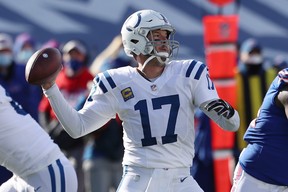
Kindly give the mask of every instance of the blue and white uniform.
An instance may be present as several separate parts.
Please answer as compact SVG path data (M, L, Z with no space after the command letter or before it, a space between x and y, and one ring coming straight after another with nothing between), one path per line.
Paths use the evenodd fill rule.
M244 182L248 183L254 179L255 181L251 183L250 190L252 185L256 187L256 182L261 186L260 191L271 191L274 189L280 190L277 186L286 186L285 190L288 190L288 173L287 175L288 167L287 163L288 161L288 127L287 129L288 120L283 107L282 108L276 105L275 99L284 86L288 86L288 84L283 81L277 76L269 87L260 109L258 113L258 117L253 121L252 121L245 134L244 139L248 144L246 148L242 152L239 158L239 164L235 171L234 180L235 178L234 191L245 191L244 186L248 186L249 184L243 185ZM248 178L245 182L243 178L244 177ZM265 186L269 186L269 188L265 189Z
M77 190L77 182L75 173L73 167L57 146L51 139L48 134L44 131L32 117L24 111L20 105L19 105L8 96L4 88L0 85L0 164L15 174L14 176L0 187L0 191L34 191L38 188L37 192L71 192ZM70 182L75 182L75 184L70 184Z
M53 85L50 89L44 91L50 102L52 107L61 123L68 133L74 137L79 137L87 134L99 128L106 123L109 119L114 118L117 113L123 122L124 134L123 138L125 150L123 162L123 166L130 166L127 170L134 169L130 167L141 167L151 169L163 169L184 168L186 171L178 171L188 175L194 155L194 112L196 108L201 106L209 101L214 100L219 98L214 86L210 78L206 65L195 60L182 60L180 61L172 61L166 65L162 74L154 81L150 81L143 77L136 69L129 66L121 68L109 70L103 73L98 74L94 81L94 86L84 106L78 113L69 106L60 93L57 86ZM234 116L228 120L220 116L215 116L214 120L229 130L237 130L239 123L238 113L235 111Z

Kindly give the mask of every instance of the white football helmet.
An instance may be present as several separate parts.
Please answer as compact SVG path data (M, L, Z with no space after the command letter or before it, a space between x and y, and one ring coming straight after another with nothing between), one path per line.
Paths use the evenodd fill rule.
M173 50L179 48L179 42L175 41L174 38L175 30L169 22L165 16L158 12L151 10L141 10L136 12L129 17L127 19L124 23L121 30L122 40L125 52L128 56L132 57L132 53L139 55L139 54L155 56L159 61L161 57L166 59L164 62L166 63L173 54ZM150 32L157 29L166 30L169 32L169 36L168 40L164 41L151 41L146 37ZM157 42L158 46L160 42L161 43L168 45L170 49L170 53L158 52L155 49L155 45Z

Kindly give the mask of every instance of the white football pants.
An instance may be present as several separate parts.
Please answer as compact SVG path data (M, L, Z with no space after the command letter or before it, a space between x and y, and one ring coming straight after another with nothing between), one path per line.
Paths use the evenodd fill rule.
M138 167L128 166L124 166L123 172L123 176L120 184L116 192L157 192L161 191L170 192L203 192L203 191L194 179L190 174L190 168L162 169L153 169Z
M22 178L14 174L7 182L3 183L0 187L0 192L76 192L78 184L77 181L77 177L75 171L73 167L67 158L64 157L57 160L46 168L41 170L36 173L27 176Z
M238 163L235 169L233 179L233 185L231 191L232 192L288 192L288 187L284 186L279 186L271 184L266 183L253 177L245 172L242 168L239 163Z

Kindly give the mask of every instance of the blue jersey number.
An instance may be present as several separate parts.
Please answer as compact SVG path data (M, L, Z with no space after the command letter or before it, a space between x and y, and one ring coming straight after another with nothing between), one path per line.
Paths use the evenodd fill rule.
M168 123L165 136L162 136L162 144L177 142L177 134L174 134L175 130L176 121L180 105L179 96L177 95L172 95L170 96L166 96L152 99L152 104L153 110L157 110L162 108L162 105L171 105L168 121ZM147 102L146 100L140 100L134 107L135 110L139 110L140 111L141 121L143 129L144 138L140 141L142 141L142 146L148 146L155 145L157 144L156 137L152 137L150 123L148 111ZM161 119L159 119L159 124L161 123Z

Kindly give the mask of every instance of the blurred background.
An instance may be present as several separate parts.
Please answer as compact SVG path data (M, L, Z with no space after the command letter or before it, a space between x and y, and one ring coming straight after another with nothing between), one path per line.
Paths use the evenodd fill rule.
M239 42L251 37L255 37L265 47L264 52L265 57L272 58L276 55L280 54L286 56L288 51L288 32L287 23L288 13L286 9L288 6L288 1L284 0L270 1L272 0L237 0L222 7L222 9L207 0L147 0L143 1L121 0L24 0L0 0L0 32L5 32L14 35L24 32L30 33L39 43L43 43L52 38L54 38L62 42L75 38L80 38L89 46L92 57L97 55L110 43L111 39L119 33L123 22L130 14L137 10L150 8L163 13L177 29L176 38L181 44L178 57L183 58L194 58L204 60L203 26L202 20L205 15L226 14L235 14L239 15Z
M34 86L29 96L24 78L23 67L34 49L50 46L60 48L67 42L71 40L81 40L69 48L77 50L82 64L90 64L90 71L94 77L98 72L123 65L133 64L123 56L120 34L122 25L126 18L136 11L143 9L151 9L163 13L176 29L175 39L181 43L177 59L194 59L202 61L209 67L210 77L214 82L220 97L226 100L239 111L241 125L239 130L236 134L223 131L201 113L196 115L195 122L196 137L195 144L195 156L191 173L205 192L230 192L234 167L237 163L240 152L246 145L243 140L243 135L251 120L257 116L257 112L266 91L279 70L288 66L288 29L287 24L288 14L287 10L288 0L156 0L30 0L0 0L0 43L5 44L5 52L15 52L15 63L21 68L20 73L10 72L9 80L1 71L7 71L3 58L0 62L0 84L8 86L11 90L15 90L14 86L22 86L21 91L13 92L17 102L24 106L26 99L33 99L35 113L30 112L37 121L38 115L38 100L34 99L37 91ZM90 164L95 164L104 169L108 168L98 162L94 163L93 155L79 152L79 159L84 160L84 164L78 163L78 168L86 173L85 177L95 171ZM109 138L115 135L113 130L105 133L94 132L84 147L88 150L98 142L102 144L102 140L121 141ZM79 192L90 192L93 184L99 189L101 181L95 176L88 179L84 190L83 176L78 172ZM119 156L115 164L120 167L120 180L121 178L121 161L123 149L112 149L105 147L106 152ZM12 175L4 176L5 170L0 165L0 185ZM15 42L14 47L7 36L1 33L10 34ZM118 183L113 182L112 191L115 191ZM106 180L113 180L113 176L107 176ZM119 130L114 122L111 127ZM115 176L115 170L107 169ZM23 51L18 58L16 53ZM80 97L85 99L87 95L85 94ZM71 87L78 88L71 83ZM104 188L101 192L108 192ZM40 98L43 93L40 89ZM11 79L14 82L11 87ZM39 109L43 109L41 103ZM93 145L89 144L92 139ZM103 176L102 172L97 172ZM109 164L109 168L113 167Z

